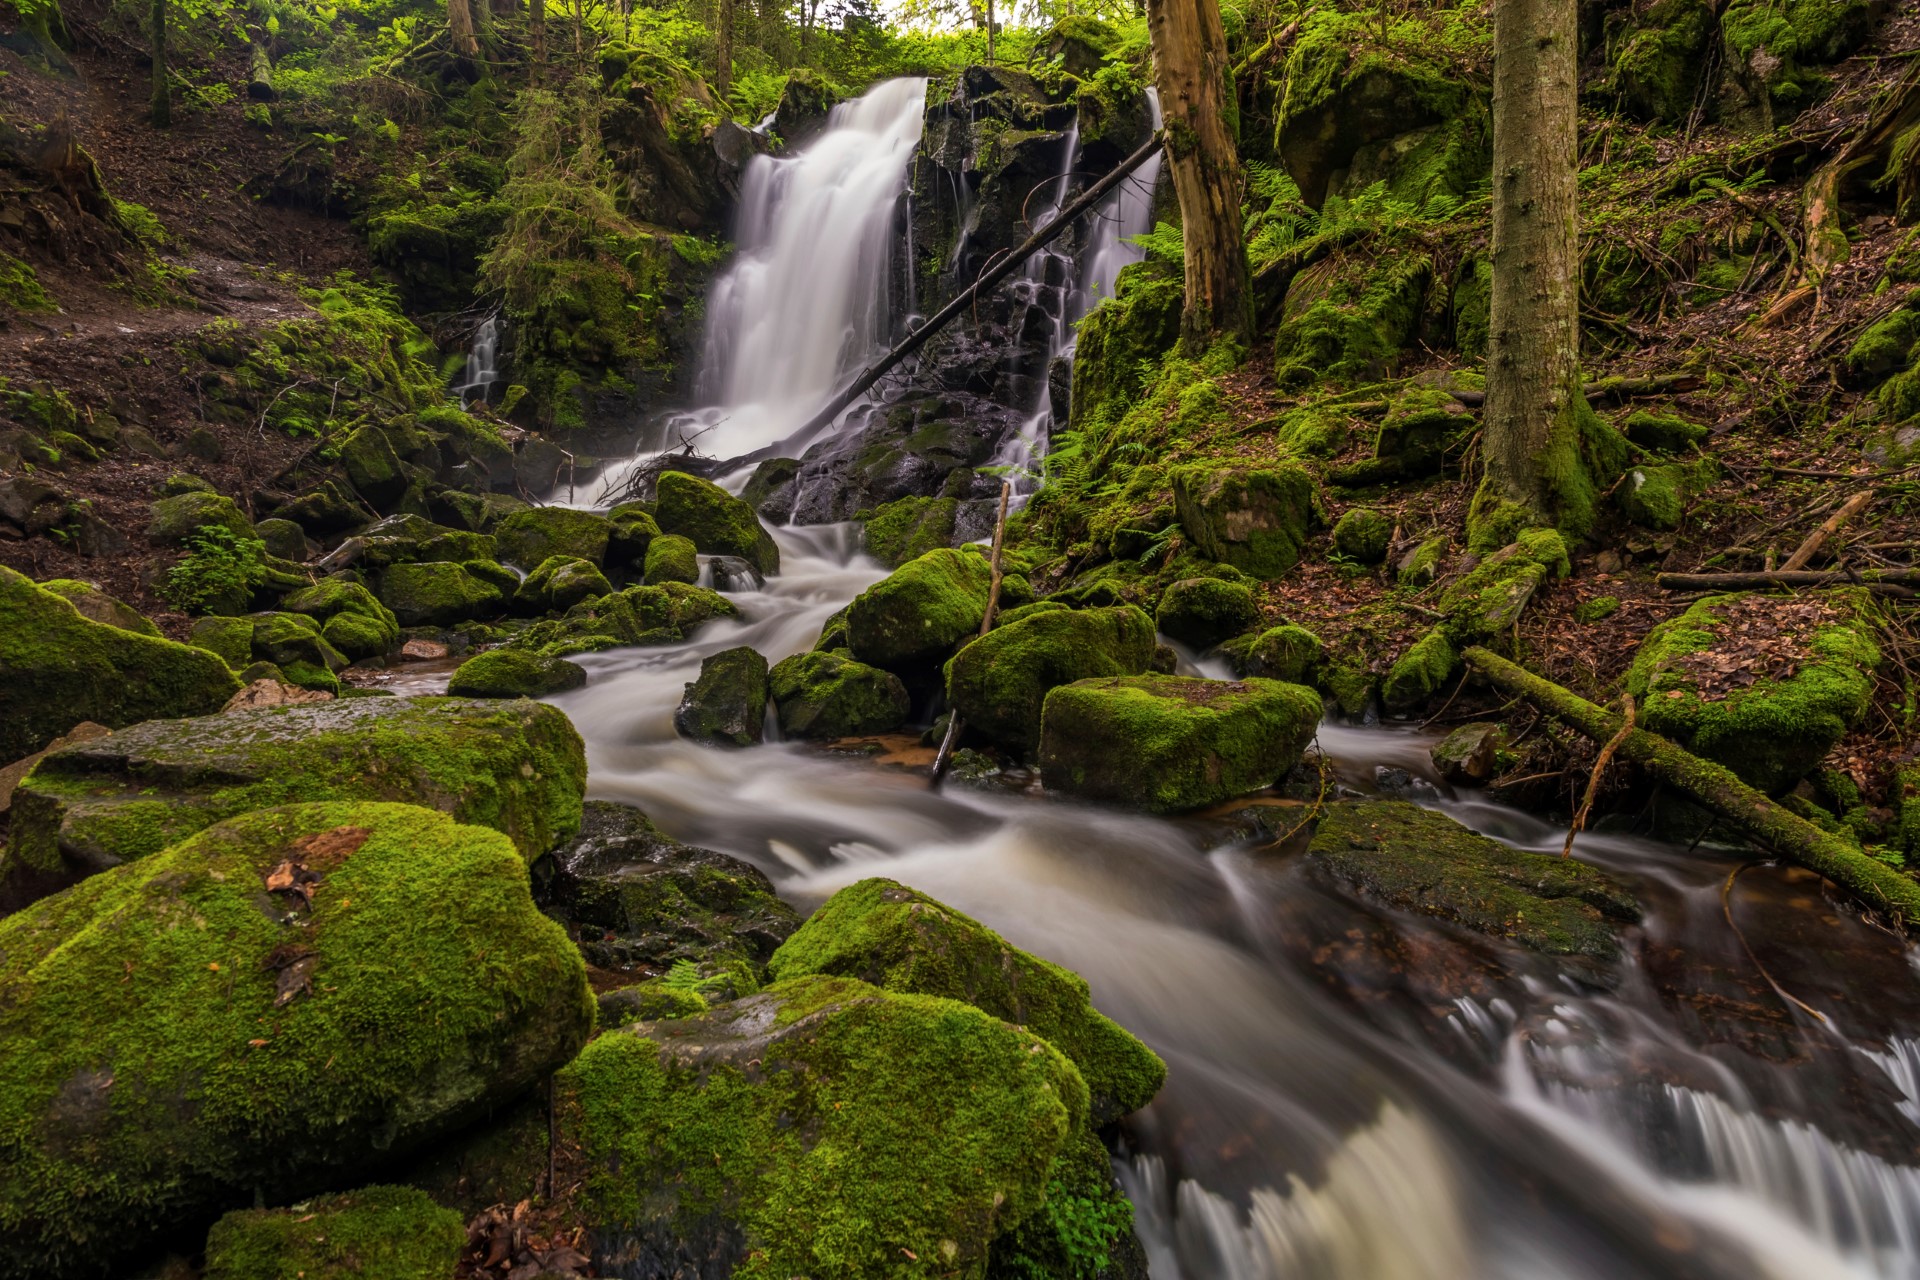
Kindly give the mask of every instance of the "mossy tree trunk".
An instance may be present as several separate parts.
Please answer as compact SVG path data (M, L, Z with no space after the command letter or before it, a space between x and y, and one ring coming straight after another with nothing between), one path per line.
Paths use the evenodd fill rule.
M1568 469L1581 467L1580 421L1586 410L1579 379L1578 246L1576 170L1577 53L1575 0L1496 0L1494 5L1493 182L1491 317L1483 439L1486 481L1475 507L1484 518L1503 508L1506 517L1491 521L1506 530L1515 523L1557 523Z
M532 50L535 70L534 82L539 83L539 68L543 67L546 61L546 23L545 0L529 0L529 8Z
M716 71L714 85L717 95L724 101L730 88L734 30L734 9L733 0L717 0L718 10L716 28Z
M1226 43L1217 0L1148 0L1148 15L1155 73L1167 134L1167 150L1181 213L1184 239L1185 299L1182 323L1182 349L1197 350L1218 334L1246 340L1252 332L1251 290L1240 209L1242 175L1232 126Z
M476 23L471 0L448 0L447 7L448 29L452 49L457 56L466 59L477 59L480 52Z
M152 61L152 78L150 112L151 123L157 127L167 127L171 120L171 107L167 52L167 0L152 0L150 15L150 29Z

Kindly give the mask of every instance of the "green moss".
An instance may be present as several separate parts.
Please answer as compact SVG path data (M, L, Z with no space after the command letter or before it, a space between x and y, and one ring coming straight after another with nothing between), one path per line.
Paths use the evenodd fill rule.
M1312 684L1321 662L1323 645L1318 636L1306 628L1292 624L1284 624L1256 633L1246 634L1222 646L1222 652L1240 676L1254 676L1299 684Z
M1676 463L1659 466L1637 466L1629 469L1618 492L1621 509L1629 521L1642 527L1659 530L1677 529L1683 520L1688 502L1704 491L1718 475L1718 465L1709 458L1693 463Z
M1325 690L1343 716L1356 720L1364 716L1372 700L1376 684L1375 676L1366 666L1350 661L1337 661L1323 666L1318 687Z
M1266 679L1226 682L1161 675L1084 680L1052 690L1044 702L1040 761L1046 786L1066 794L1153 812L1174 812L1202 807L1270 785L1296 763L1313 735L1322 710L1319 698L1308 688Z
M1250 589L1244 584L1211 578L1177 580L1162 594L1155 611L1155 623L1159 630L1173 639L1196 649L1207 649L1254 626L1259 620L1258 606ZM1089 673L1094 674L1138 674L1132 673Z
M54 311L59 309L51 296L44 290L32 265L5 253L0 253L0 306L19 312L33 312Z
M1601 621L1615 613L1621 605L1620 597L1607 595L1584 601L1575 607L1574 614L1575 620L1585 626Z
M448 696L484 698L539 698L581 687L587 682L587 672L577 664L519 649L495 649L468 659L453 673L448 686Z
M1727 767L1751 786L1773 793L1786 789L1812 769L1866 711L1881 653L1874 638L1872 601L1864 592L1849 590L1821 597L1843 610L1838 619L1809 629L1804 641L1809 654L1783 679L1763 678L1710 699L1703 698L1683 659L1689 655L1715 649L1726 637L1730 609L1765 597L1738 594L1707 597L1650 632L1630 667L1626 686L1640 705L1642 726Z
M644 582L648 585L670 583L693 584L698 582L700 571L695 544L683 535L664 534L650 541L645 554Z
M1133 1230L1134 1208L1116 1182L1106 1150L1091 1133L1082 1132L1056 1159L1043 1208L994 1242L987 1274L1024 1280L1098 1280L1102 1277L1146 1274L1146 1259Z
M357 1280L377 1276L385 1280L445 1280L452 1275L466 1243L465 1223L458 1213L437 1206L422 1190L400 1186L371 1186L278 1209L235 1211L217 1221L207 1236L205 1280Z
M499 522L493 533L499 559L525 568L533 568L555 555L575 557L598 565L604 560L613 526L606 517L562 507L532 507L512 513Z
M1443 627L1436 627L1409 648L1391 667L1381 683L1381 699L1386 710L1393 713L1404 713L1423 705L1440 692L1460 666L1460 656Z
M576 1053L592 1027L592 1006L581 961L564 934L533 907L524 863L507 838L410 805L336 803L263 810L224 822L157 856L97 876L0 923L0 1119L0 1276L122 1275L153 1244L256 1194L290 1198L447 1133L480 1109L506 1101ZM320 875L310 906L263 889L269 871L292 857Z
M204 528L215 527L225 529L237 539L255 539L255 531L251 522L231 499L218 494L195 490L164 498L153 504L146 534L148 541L157 546L178 546L186 543L191 535Z
M1142 611L1131 606L1075 611L1043 603L1024 607L1036 611L998 625L989 634L963 647L945 667L948 704L961 713L969 730L1028 753L1038 746L1044 697L1054 687L1097 676L1134 675L1146 672L1154 652L1154 625Z
M1343 385L1373 380L1391 372L1402 350L1413 340L1432 275L1430 259L1414 251L1405 251L1374 257L1326 260L1298 274L1289 288L1273 346L1276 384L1289 388L1303 387L1324 378Z
M1370 508L1353 508L1343 514L1333 528L1333 544L1340 554L1360 564L1376 565L1385 559L1393 530L1393 519L1386 514Z
M1824 78L1813 68L1838 62L1856 50L1870 35L1879 8L1870 0L1732 0L1721 13L1720 29L1730 67L1766 110L1767 123L1785 120L1811 104L1824 87Z
M1436 579L1449 549L1448 539L1444 536L1437 536L1422 542L1396 565L1396 579L1402 586L1422 586L1430 583Z
M628 645L675 643L708 619L737 616L737 608L724 597L708 589L676 582L640 586L590 599L570 608L564 618L539 622L511 638L509 647L531 650L558 657Z
M1710 433L1706 427L1679 417L1638 410L1630 414L1624 424L1624 434L1630 442L1642 448L1663 453L1681 453L1704 441Z
M830 739L889 732L903 725L911 709L911 700L903 683L892 672L853 660L841 653L814 650L784 659L770 670L768 687L782 733L791 738Z
M607 565L643 569L647 550L653 538L659 536L661 531L649 508L633 502L613 508L607 515L612 526L606 556Z
M1069 430L1088 433L1119 422L1146 390L1146 373L1178 341L1183 292L1180 272L1151 260L1123 268L1117 280L1115 298L1101 303L1079 326L1073 372Z
M1609 86L1628 112L1640 118L1674 124L1684 123L1700 99L1700 82L1708 47L1715 34L1714 8L1703 0L1660 0L1643 12L1634 12L1608 41Z
M452 313L469 306L476 291L478 263L502 228L510 210L504 200L466 197L450 192L434 200L420 200L368 217L366 228L368 247L373 260L395 277L408 310L417 313Z
M1519 851L1468 830L1441 813L1398 802L1338 802L1324 808L1306 857L1312 875L1400 911L1436 918L1546 954L1606 962L1619 955L1616 925L1637 921L1639 913L1632 894L1605 873L1572 859Z
M890 568L895 568L931 550L953 546L955 522L959 504L955 498L908 497L884 504L865 523L865 544L868 552Z
M400 514L380 521L355 539L360 553L356 563L360 568L376 570L402 563L492 561L497 553L496 539L491 536L447 527L415 514Z
M151 621L129 606L107 594L91 583L68 579L50 579L39 584L41 589L67 600L81 616L96 622L140 635L158 637L162 634Z
M544 560L515 587L512 602L517 612L532 614L566 610L584 600L612 593L613 587L593 562L574 557L557 554Z
M708 481L679 472L668 471L659 476L654 516L663 532L687 537L700 554L738 556L750 561L763 576L779 573L779 550L749 504Z
M1195 462L1175 469L1170 479L1181 526L1197 548L1209 558L1265 580L1281 576L1299 560L1303 544L1318 520L1318 499L1312 475L1298 465L1286 463L1264 468L1243 468Z
M981 628L991 584L991 570L983 556L960 550L940 548L912 560L858 596L847 610L848 648L859 661L891 669L939 663Z
M505 602L500 589L476 576L461 564L449 562L397 563L380 573L378 597L403 627L424 626L444 626L500 613Z
M150 722L48 757L22 782L14 800L12 841L0 866L9 881L24 871L81 873L154 854L190 832L252 809L307 800L396 800L445 810L463 822L491 827L510 836L530 862L578 828L585 772L582 741L561 711L532 702L478 703L449 698L358 699L230 713L217 719Z
M767 660L750 646L740 646L704 657L697 680L688 685L673 720L678 734L696 741L720 743L743 747L761 743L769 694Z
M1446 629L1453 642L1462 645L1497 640L1512 630L1533 594L1551 577L1564 576L1571 567L1564 541L1555 530L1524 529L1515 541L1485 557L1468 574L1448 586L1440 597L1439 607L1447 616Z
M747 1280L804 1274L849 1277L981 1275L991 1239L1040 1210L1054 1162L1086 1120L1086 1087L1071 1064L1045 1041L957 1001L888 993L849 979L810 977L789 982L701 1017L602 1035L559 1078L563 1138L579 1148L586 1178L579 1201L611 1255L637 1256L684 1247Z

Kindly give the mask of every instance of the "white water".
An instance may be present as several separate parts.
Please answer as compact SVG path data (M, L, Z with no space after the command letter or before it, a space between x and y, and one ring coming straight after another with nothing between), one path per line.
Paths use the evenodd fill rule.
M462 374L462 382L453 389L459 398L463 409L476 399L485 402L491 388L499 379L496 361L498 338L498 326L495 317L488 317L479 325Z

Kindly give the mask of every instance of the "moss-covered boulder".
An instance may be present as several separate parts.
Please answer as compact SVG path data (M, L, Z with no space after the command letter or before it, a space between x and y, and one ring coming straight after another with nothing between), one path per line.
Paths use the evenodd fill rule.
M742 646L715 653L702 661L698 678L685 686L684 695L674 714L674 726L680 736L699 742L742 747L757 745L763 740L766 709L769 697L769 667L766 658L750 647Z
M105 624L83 616L70 601L11 570L0 566L0 760L11 761L37 750L85 719L119 729L148 719L216 713L240 687L222 659L205 650Z
M308 615L286 612L263 612L250 615L253 626L251 641L253 658L287 668L297 664L337 671L348 665L348 659L324 639L320 623Z
M587 801L578 835L553 853L554 876L545 896L551 910L566 926L593 967L615 973L659 973L683 961L697 969L697 981L679 984L688 993L731 997L750 993L760 987L767 961L800 924L800 916L780 898L764 873L737 858L677 842L664 834L638 808L602 801Z
M647 549L652 540L662 532L649 509L641 504L631 503L612 508L607 517L611 525L605 561L609 567L640 569L644 566Z
M1708 50L1715 37L1715 7L1707 0L1658 0L1647 7L1620 12L1607 41L1608 82L1620 105L1633 117L1675 124L1683 123L1701 101L1701 76L1709 69Z
M399 624L395 615L362 584L344 579L327 579L283 597L279 605L283 611L312 617L321 621L321 635L331 646L350 659L357 660L383 655L399 642Z
M1314 878L1357 896L1417 915L1435 917L1471 931L1555 956L1610 962L1618 953L1617 927L1639 919L1634 897L1608 874L1570 858L1524 852L1472 832L1441 813L1400 801L1342 801L1324 807L1305 859Z
M1654 530L1673 530L1680 526L1689 502L1705 490L1718 475L1718 466L1711 459L1694 462L1634 466L1628 470L1617 492L1620 509L1631 523Z
M783 737L825 740L889 732L901 728L911 710L911 699L903 682L891 672L853 660L840 651L814 651L792 656L773 666L769 674L768 688Z
M398 514L375 523L345 541L327 560L334 563L350 562L361 570L378 570L401 563L491 561L497 556L497 541L490 535L441 525L417 514Z
M1193 578L1174 582L1163 593L1156 608L1155 623L1160 631L1175 640L1196 649L1207 649L1256 625L1259 618L1258 606L1250 588L1242 583L1212 578Z
M991 570L985 558L970 551L940 548L912 560L858 596L847 609L847 643L855 659L896 671L939 664L981 629L991 585Z
M1351 561L1368 566L1379 564L1386 558L1393 530L1393 518L1373 508L1353 508L1344 513L1335 524L1332 534L1335 550Z
M644 559L643 581L648 586L667 583L695 584L699 581L700 571L695 544L688 538L675 534L664 534L650 540Z
M468 1236L462 1216L435 1203L424 1191L408 1186L371 1186L278 1209L237 1210L222 1217L207 1234L205 1280L444 1280L454 1275Z
M1709 432L1707 427L1676 416L1639 410L1629 414L1622 427L1623 433L1630 442L1644 449L1662 453L1682 453L1707 439Z
M1439 609L1448 616L1445 625L1450 638L1458 645L1481 643L1509 634L1535 592L1551 578L1564 576L1571 568L1564 540L1552 529L1523 531L1518 540L1482 558L1467 574L1447 586L1439 598Z
M611 593L614 589L598 566L587 560L569 556L552 556L543 561L520 582L511 600L515 611L526 615L537 615L557 611L563 612L582 601Z
M1380 691L1383 706L1391 713L1405 713L1423 705L1440 692L1459 668L1461 661L1459 653L1442 627L1436 627L1408 648L1393 664L1382 681Z
M717 592L688 584L671 582L636 587L583 601L569 609L563 618L538 622L513 637L508 645L559 657L623 646L676 643L707 620L738 615L737 607Z
M510 514L495 527L493 535L497 546L498 558L526 569L532 569L553 555L581 558L598 566L604 561L612 532L612 522L600 515L568 508L547 506L527 508Z
M402 626L450 626L461 622L498 615L506 604L501 590L459 563L447 562L397 563L380 574L378 597Z
M540 698L582 687L587 683L587 673L580 664L522 649L500 648L481 653L463 662L450 679L447 692L450 696L477 698Z
M555 708L531 702L478 702L455 698L358 698L244 711L190 720L153 721L48 755L14 794L11 840L0 863L0 887L25 877L58 884L151 855L216 822L252 809L311 800L394 800L443 810L461 821L504 831L530 862L572 834L578 824L585 777L584 747L569 720Z
M1731 0L1720 12L1720 32L1731 80L1745 100L1721 103L1722 116L1764 131L1790 119L1818 99L1826 85L1822 68L1845 59L1866 41L1885 6L1878 0L1787 0L1783 3L1768 3L1764 0Z
M252 539L256 533L251 521L232 499L214 493L195 490L160 499L152 505L146 538L153 546L174 547L184 544L189 537L203 528L214 527L226 529L237 538Z
M111 596L92 583L69 579L52 579L39 583L40 587L68 601L83 618L145 636L159 637L161 633L154 623L136 610Z
M592 1029L593 1006L578 951L533 905L524 861L506 837L426 809L394 804L327 803L258 810L211 827L157 855L98 876L0 921L0 1277L119 1275L154 1245L259 1195L284 1203L419 1147L522 1091L577 1054Z
M654 516L663 532L689 538L700 554L737 556L748 560L764 577L779 573L779 551L751 504L698 477L670 470L659 477Z
M256 522L256 534L264 544L269 555L292 562L303 562L310 558L313 548L303 529L293 521L279 518L268 518Z
M592 1226L597 1266L610 1273L653 1259L698 1259L715 1274L829 1275L848 1279L982 1274L993 1240L1040 1211L1055 1162L1086 1124L1087 1088L1070 1062L1044 1040L959 1001L887 992L851 979L810 977L787 982L695 1018L629 1027L602 1035L557 1077L558 1127L584 1182L575 1203Z
M949 497L907 497L879 506L865 523L865 545L869 554L889 568L895 568L932 550L952 546L954 542L959 501Z
M1867 711L1881 654L1875 636L1873 601L1864 591L1847 590L1801 599L1746 593L1706 597L1650 632L1630 667L1626 686L1637 702L1641 726L1728 767L1748 784L1769 792L1781 792L1806 775Z
M1265 468L1240 468L1197 462L1173 470L1172 483L1180 523L1197 548L1211 560L1228 564L1261 580L1277 577L1298 562L1303 544L1317 520L1316 491L1312 477L1304 468L1286 462Z
M1155 648L1154 625L1136 606L1122 606L1090 610L1045 609L1001 626L964 647L946 666L948 704L962 715L969 730L1028 754L1039 745L1043 703L1050 689L1087 678L1143 674L1148 670Z
M400 458L387 434L378 426L369 424L354 431L340 444L339 454L341 465L353 490L376 508L389 509L404 495L412 482L409 470Z
M1314 684L1321 662L1323 646L1318 636L1306 628L1293 624L1283 624L1257 633L1246 634L1222 646L1222 652L1240 677L1253 676L1299 684Z
M1087 680L1053 689L1045 699L1039 760L1049 790L1124 807L1164 813L1195 809L1268 786L1298 763L1323 714L1319 696L1303 686L1256 678L1232 683L1164 674Z
M1081 432L1092 426L1117 423L1145 391L1145 376L1175 344L1178 337L1184 287L1179 269L1152 259L1123 268L1115 282L1115 297L1101 302L1079 327L1072 370L1070 428Z
M886 878L864 880L833 895L774 955L767 968L773 982L816 973L858 979L884 989L957 999L1040 1035L1074 1062L1090 1090L1092 1123L1100 1127L1148 1104L1164 1081L1165 1065L1144 1044L1092 1007L1087 983L1075 973L1012 946L988 927L919 892Z

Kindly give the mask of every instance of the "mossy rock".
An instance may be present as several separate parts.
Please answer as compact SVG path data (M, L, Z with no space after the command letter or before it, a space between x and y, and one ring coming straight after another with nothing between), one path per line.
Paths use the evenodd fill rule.
M188 644L218 655L233 669L238 670L252 662L252 638L254 623L250 617L207 616L195 620L189 632Z
M1655 530L1672 530L1680 527L1689 502L1705 490L1718 475L1718 465L1709 458L1698 462L1635 466L1628 470L1618 492L1621 511L1632 524Z
M813 651L792 656L773 666L769 674L768 688L783 737L826 740L890 732L901 728L911 710L911 699L903 682L892 672L848 658L843 652Z
M584 745L563 712L533 702L479 702L456 698L364 698L233 712L214 718L152 721L48 755L21 783L13 801L11 841L0 864L0 883L11 885L24 875L64 882L149 856L216 822L252 809L311 800L393 800L441 809L463 822L491 827L508 835L530 862L577 829L585 777Z
M154 623L136 610L104 592L94 584L70 579L52 579L39 583L41 588L68 601L81 616L96 622L140 635L160 637L161 633Z
M948 703L962 715L969 730L1029 754L1039 745L1042 711L1047 692L1058 686L1093 677L1143 674L1148 670L1155 646L1154 625L1140 609L1130 606L1085 610L1045 609L1043 603L1025 607L1036 611L1000 626L961 649L946 667Z
M646 550L644 564L644 581L647 586L668 583L696 584L701 576L695 545L691 539L675 534L664 534L651 540Z
M940 548L908 562L858 596L847 609L848 648L859 661L891 670L905 670L939 664L980 630L991 586L991 571L986 558L963 550Z
M635 569L643 568L649 544L662 533L650 510L640 504L630 503L613 508L607 515L611 526L605 560L608 566Z
M582 601L611 593L614 589L598 566L589 561L569 556L553 556L546 559L517 586L511 601L516 612L533 615L556 611L563 612Z
M355 528L365 522L369 513L356 501L338 480L328 479L311 492L292 499L274 510L273 517L297 523L310 537L321 538Z
M1636 698L1642 727L1727 767L1751 786L1772 793L1782 792L1804 777L1866 713L1874 687L1873 673L1882 657L1875 637L1873 602L1863 591L1850 589L1822 594L1820 599L1838 609L1832 620L1802 628L1807 656L1792 663L1784 679L1764 678L1703 697L1692 654L1710 654L1726 641L1750 633L1753 622L1775 623L1792 604L1786 599L1744 593L1706 597L1649 633L1628 672L1627 689ZM1747 655L1729 660L1730 669L1745 671L1754 660ZM1738 614L1747 620L1737 625L1729 620Z
M1453 731L1429 750L1429 757L1443 780L1456 785L1477 785L1489 781L1502 766L1502 755L1505 744L1505 730L1497 722L1472 722Z
M1340 801L1324 807L1305 858L1310 873L1321 882L1410 914L1437 918L1484 936L1503 939L1543 954L1606 963L1619 955L1617 928L1640 918L1633 896L1611 876L1574 859L1521 851L1470 831L1443 814L1401 801Z
M440 1207L423 1191L410 1186L375 1186L317 1198L280 1209L237 1210L222 1217L207 1234L205 1280L373 1280L448 1280L455 1272L466 1243L466 1224L457 1212Z
M568 508L547 506L529 508L512 513L498 523L493 532L499 559L529 569L556 555L575 557L598 565L604 562L612 532L612 522L604 516Z
M1147 374L1178 341L1184 287L1179 270L1151 259L1123 268L1115 282L1115 297L1101 302L1079 327L1072 370L1070 428L1078 433L1092 425L1117 423L1145 393Z
M1411 646L1393 664L1382 681L1380 692L1383 705L1388 712L1397 714L1406 713L1424 705L1442 690L1461 665L1461 656L1442 627L1435 627Z
M444 1136L492 1105L503 1104L573 1057L591 1033L593 1009L578 951L532 904L524 862L506 836L409 805L329 802L260 810L230 819L146 860L114 869L0 921L0 1202L0 1275L54 1277L120 1274L161 1242L259 1194L284 1203ZM276 870L312 893L274 892Z
M293 521L279 518L268 518L256 522L256 533L265 545L269 555L294 562L303 562L309 558L310 544L304 530Z
M452 675L447 690L449 696L476 698L539 698L583 687L587 681L587 671L576 663L520 649L500 648L479 654L463 662Z
M742 646L715 653L703 660L697 680L686 685L684 695L674 714L675 731L682 737L700 742L741 747L757 745L763 740L765 718L769 695L769 668L766 658L750 647Z
M1242 468L1197 462L1175 469L1171 478L1180 523L1199 551L1210 559L1231 566L1262 580L1278 577L1298 562L1303 544L1317 521L1317 499L1313 478L1304 468L1286 462L1269 468Z
M1165 1065L1144 1044L1092 1007L1088 983L1071 971L1012 946L988 927L928 896L889 879L873 877L841 890L825 903L777 951L767 966L770 980L777 982L814 974L858 979L887 990L956 999L1039 1034L1076 1064L1090 1091L1092 1123L1101 1127L1147 1105L1165 1080Z
M12 570L0 566L0 760L10 761L37 751L78 722L89 720L118 729L149 719L215 713L241 688L222 659L203 649L97 622L80 614L71 601Z
M281 612L261 612L249 616L254 624L251 639L253 657L285 668L297 663L322 668L330 672L341 670L349 664L347 658L324 639L320 623L305 614Z
M700 554L738 556L749 561L765 577L779 573L779 552L770 534L762 525L752 505L708 481L684 473L669 471L659 476L654 517L663 532L689 538Z
M1707 0L1658 0L1643 11L1627 11L1606 43L1610 87L1623 108L1636 118L1673 124L1683 124L1701 100L1701 75L1708 69L1708 51L1717 33L1714 6Z
M1630 442L1642 448L1661 453L1681 453L1706 440L1709 434L1707 427L1673 415L1658 414L1643 410L1631 413L1623 424L1623 433Z
M637 808L604 801L587 801L577 837L554 851L554 876L545 896L551 911L566 925L592 966L612 973L663 970L683 961L698 968L704 980L691 986L726 987L720 994L746 995L759 987L767 961L800 924L800 916L778 896L770 880L754 866L727 855L681 843L665 835Z
M1156 608L1155 623L1159 631L1194 649L1205 650L1256 625L1259 618L1258 605L1250 589L1243 584L1210 578L1193 578L1174 582L1163 593Z
M1325 259L1300 272L1290 283L1273 343L1275 383L1285 389L1305 387L1323 379L1351 384L1387 377L1415 338L1432 279L1432 261L1412 244L1398 250L1374 255Z
M954 541L959 502L956 498L907 497L882 505L865 522L865 546L869 554L889 568L895 568L934 549L951 547Z
M584 1180L574 1203L591 1226L602 1268L628 1258L698 1258L716 1274L863 1278L982 1275L992 1241L1041 1209L1055 1162L1086 1124L1087 1088L1070 1062L1044 1040L956 1000L890 993L851 979L809 977L787 982L695 1018L625 1028L602 1035L557 1077L558 1129Z
M361 583L338 578L326 579L283 597L278 605L282 611L310 616L321 621L323 634L329 630L326 624L345 617L356 616L371 625L371 629L355 632L369 637L377 633L379 647L371 652L355 652L347 646L334 643L352 658L363 658L385 652L399 640L399 624L394 614Z
M1382 512L1369 508L1354 508L1345 512L1335 524L1332 537L1335 549L1343 556L1356 563L1370 566L1380 564L1386 557L1393 531L1393 519Z
M1564 541L1554 530L1527 530L1516 541L1484 557L1474 568L1443 591L1438 602L1440 610L1447 615L1446 630L1453 642L1460 646L1494 640L1508 634L1537 590L1550 578L1564 576L1571 568Z
M402 627L432 626L441 627L500 614L506 601L500 589L457 562L396 563L383 571L379 578L379 598Z
M1747 94L1751 109L1744 113L1722 111L1723 115L1745 116L1740 122L1763 128L1786 122L1820 97L1826 85L1819 68L1844 60L1866 41L1886 6L1879 0L1733 0L1720 12L1720 32L1732 80Z
M340 461L352 489L376 508L388 509L404 495L413 480L385 432L379 426L367 425L352 432L340 446Z
M1321 662L1323 646L1318 636L1306 628L1292 624L1284 624L1258 633L1248 633L1222 645L1222 652L1240 677L1252 676L1299 684L1313 684Z
M1303 686L1262 679L1228 682L1158 674L1086 680L1052 690L1045 699L1039 757L1045 786L1062 794L1161 814L1195 809L1268 786L1298 763L1323 714L1319 696Z
M192 490L154 502L146 534L147 541L157 547L175 547L183 545L190 536L203 528L218 527L230 531L236 538L251 539L256 536L252 522L231 498L210 492Z
M438 524L418 514L404 513L389 517L365 528L340 549L353 554L354 562L360 569L377 570L402 563L490 561L496 557L496 539L489 535Z
M511 638L508 646L561 657L628 645L677 643L698 626L713 618L737 616L737 607L717 592L688 584L673 582L634 587L584 601L568 610L564 618L538 622Z

